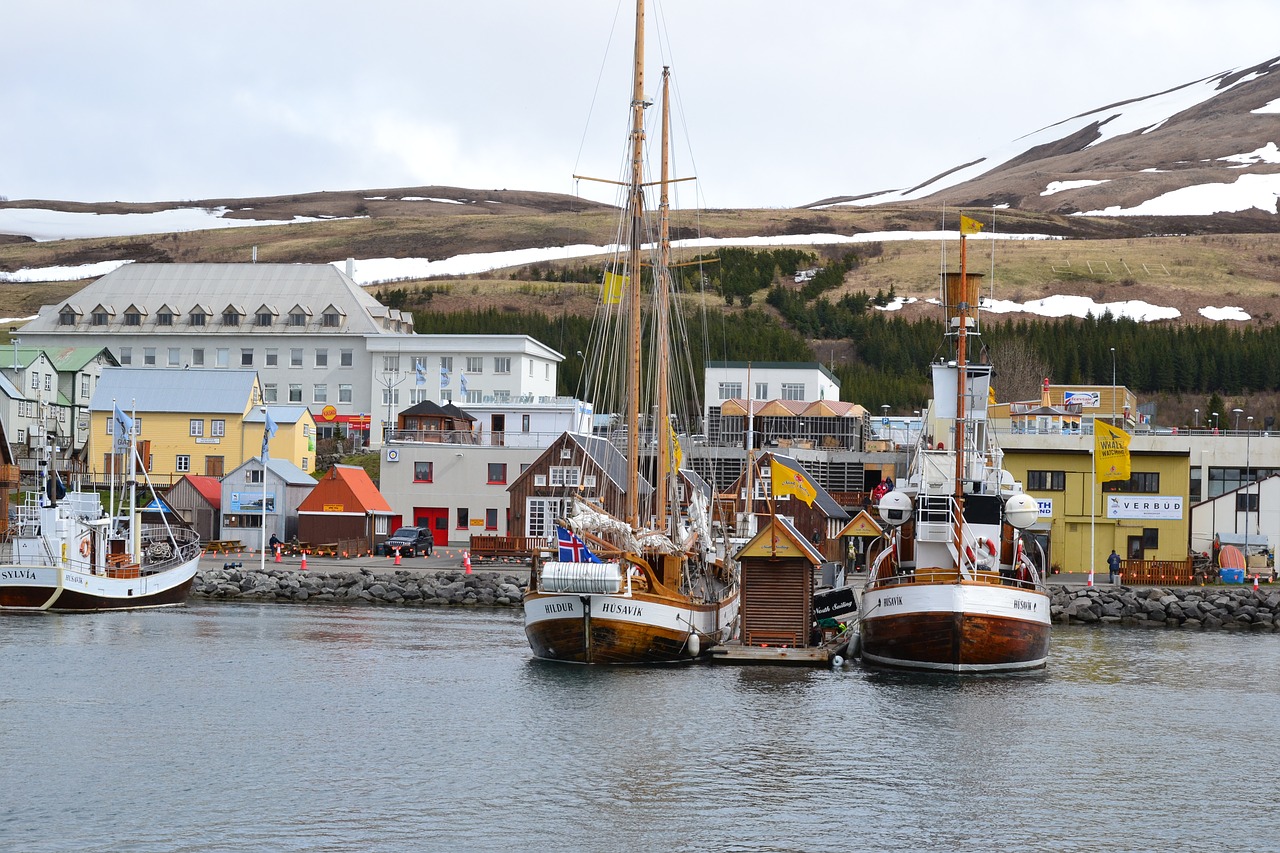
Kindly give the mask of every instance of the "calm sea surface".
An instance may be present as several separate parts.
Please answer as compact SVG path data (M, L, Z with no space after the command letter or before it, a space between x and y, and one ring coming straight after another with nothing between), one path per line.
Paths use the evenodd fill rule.
M531 661L518 611L201 604L162 612L0 618L0 851L243 851L580 850L586 851L1097 850L1280 851L1280 758L1280 636L1056 627L1048 671L1020 677L919 677L844 670L705 666L603 669Z

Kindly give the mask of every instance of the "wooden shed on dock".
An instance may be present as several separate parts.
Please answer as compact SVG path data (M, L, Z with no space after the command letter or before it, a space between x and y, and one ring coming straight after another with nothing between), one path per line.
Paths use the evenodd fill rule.
M813 620L814 569L823 562L822 556L787 518L780 516L767 517L760 531L735 555L741 566L741 637L744 645L785 646L795 648L810 646Z

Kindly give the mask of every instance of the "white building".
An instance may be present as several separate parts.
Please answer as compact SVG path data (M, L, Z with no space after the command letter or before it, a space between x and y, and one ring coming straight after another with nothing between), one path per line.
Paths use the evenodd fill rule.
M526 336L414 335L412 314L384 306L333 265L275 264L130 264L109 273L60 303L43 306L38 316L18 330L24 345L48 348L69 345L104 347L124 367L184 367L193 370L254 369L260 375L265 401L308 405L323 438L353 427L377 445L398 410L423 399L483 402L554 395L560 354Z
M772 400L797 401L840 400L840 384L832 372L820 363L721 361L707 361L705 368L704 391L704 424L709 421L712 413L728 400Z

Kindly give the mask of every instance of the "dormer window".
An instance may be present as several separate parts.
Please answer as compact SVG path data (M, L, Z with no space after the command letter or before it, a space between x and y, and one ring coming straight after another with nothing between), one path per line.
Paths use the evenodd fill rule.
M156 322L158 326L172 326L175 318L174 314L166 309L161 309L156 316Z
M78 319L78 315L70 309L64 309L59 315L59 324L65 326L73 326L77 324Z
M307 323L307 318L305 313L294 311L289 314L288 325L292 327L304 327Z
M124 319L124 325L131 327L142 326L142 315L133 309L125 312Z
M240 314L232 310L223 311L222 320L222 324L226 326L240 326Z
M191 326L202 327L206 325L206 314L201 311L193 311L189 316L190 324Z
M322 315L322 325L327 328L336 328L340 326L341 322L341 315L335 312L327 312Z
M256 325L260 327L265 327L273 325L275 319L272 313L260 311L256 316Z
M95 326L106 326L109 322L109 314L104 310L99 309L94 311L91 318L91 324Z

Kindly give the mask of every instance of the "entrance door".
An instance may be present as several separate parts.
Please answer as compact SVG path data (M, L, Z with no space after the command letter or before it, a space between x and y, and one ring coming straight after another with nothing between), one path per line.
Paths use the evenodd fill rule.
M448 508L438 507L425 508L421 507L415 507L413 515L415 526L428 528L432 531L433 544L437 546L448 546L448 532L449 512Z
M205 456L205 476L220 477L224 476L224 456Z
M493 414L491 417L491 424L492 442L494 446L504 446L505 422L505 414Z
M1128 559L1133 560L1140 560L1144 559L1143 536L1128 536L1127 543Z

